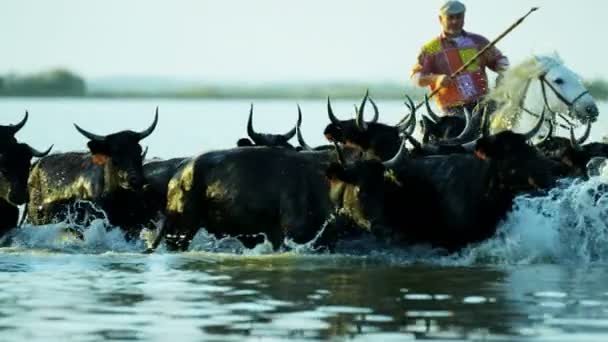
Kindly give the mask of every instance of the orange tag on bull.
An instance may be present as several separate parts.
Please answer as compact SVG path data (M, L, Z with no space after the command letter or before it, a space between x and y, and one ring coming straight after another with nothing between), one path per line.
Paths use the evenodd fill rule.
M481 160L486 160L487 158L486 154L483 152L479 150L475 150L475 152L474 153L477 158Z
M93 154L92 159L93 163L96 165L102 166L106 164L108 160L108 156L101 154Z

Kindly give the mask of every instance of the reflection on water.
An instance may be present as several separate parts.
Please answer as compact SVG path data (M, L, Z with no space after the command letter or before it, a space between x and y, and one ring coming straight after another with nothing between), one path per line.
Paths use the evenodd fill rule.
M425 265L398 266L363 257L334 256L278 255L248 257L195 252L175 255L164 254L147 256L132 254L73 255L21 252L3 253L0 275L0 329L4 341L41 340L91 341L98 340L140 340L178 338L182 340L241 340L245 337L276 339L325 339L332 338L366 340L382 339L433 338L481 339L503 337L532 338L580 336L599 339L608 332L608 294L605 287L608 276L603 266L571 267L552 265L532 265L516 267L441 267Z

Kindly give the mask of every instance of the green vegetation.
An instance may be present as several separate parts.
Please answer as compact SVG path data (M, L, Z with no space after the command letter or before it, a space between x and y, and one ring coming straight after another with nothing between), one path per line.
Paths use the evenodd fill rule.
M82 78L67 70L61 69L57 69L30 75L21 76L10 74L0 78L0 95L7 96L86 96L86 87L85 82Z
M603 101L608 100L608 81L600 79L595 79L593 80L584 82L591 95L595 98L594 99Z
M140 80L124 78L100 86L93 82L86 83L83 78L70 71L63 69L55 69L48 71L24 76L12 74L0 76L0 96L60 96L110 98L185 98L248 99L322 99L328 96L335 98L360 98L367 88L378 99L403 99L405 94L417 99L422 97L427 90L395 82L373 83L351 82L305 83L283 83L231 84L192 82L162 79L155 79ZM601 79L592 79L584 82L593 97L599 100L608 100L608 81Z

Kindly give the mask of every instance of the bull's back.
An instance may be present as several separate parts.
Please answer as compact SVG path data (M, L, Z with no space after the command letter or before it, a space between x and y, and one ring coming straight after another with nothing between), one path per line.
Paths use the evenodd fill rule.
M471 224L475 224L480 213L483 209L488 189L488 179L489 165L473 156L465 155L446 155L448 156L427 157L414 160L411 166L420 177L424 177L434 188L439 198L438 209L441 210L450 226L457 231L470 229Z
M88 153L71 152L71 153L56 154L50 155L40 159L33 167L30 173L28 181L29 200L28 209L28 216L34 223L41 224L46 223L44 209L58 203L64 203L76 199L91 199L97 191L94 180L96 178L102 177L102 168L92 164Z
M240 148L231 150L208 152L184 164L169 183L167 211L179 214L189 212L197 211L208 217L201 218L206 222L245 225L258 225L266 223L276 224L280 219L282 210L287 206L296 206L300 205L317 212L317 208L311 209L311 201L317 206L329 206L328 186L324 177L322 163L312 158L299 156L298 152L271 148Z

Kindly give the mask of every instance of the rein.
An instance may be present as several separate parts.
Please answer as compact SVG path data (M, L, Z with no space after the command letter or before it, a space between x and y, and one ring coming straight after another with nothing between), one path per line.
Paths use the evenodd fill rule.
M572 111L574 104L584 96L590 92L586 89L584 90L571 101L567 100L546 78L546 72L539 76L539 79L543 98L546 108L552 113L557 113L561 119L565 121L570 127L574 127L573 126L572 122L567 119L562 113L556 112L552 110L548 103L546 87L548 86L553 92L556 97L561 101L568 106L569 110Z

